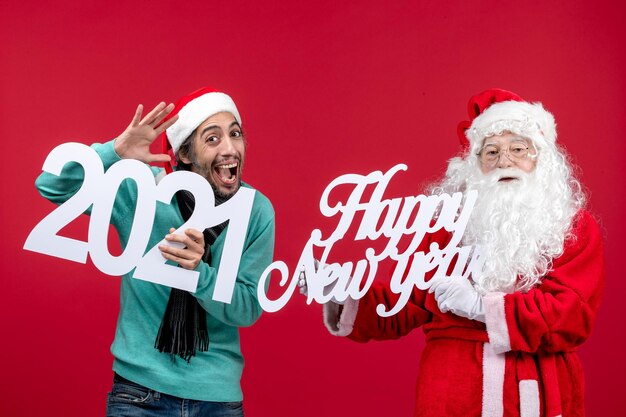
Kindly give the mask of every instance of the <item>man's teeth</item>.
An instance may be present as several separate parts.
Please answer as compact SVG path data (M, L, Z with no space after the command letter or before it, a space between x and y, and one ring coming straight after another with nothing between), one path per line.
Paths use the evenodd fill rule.
M218 168L225 169L223 168L228 169L237 167L238 164L236 163L230 163L232 164L220 165L219 164Z

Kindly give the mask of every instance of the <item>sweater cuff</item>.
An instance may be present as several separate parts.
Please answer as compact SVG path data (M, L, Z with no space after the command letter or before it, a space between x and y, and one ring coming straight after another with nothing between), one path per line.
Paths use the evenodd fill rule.
M358 309L359 301L351 298L347 298L343 306L340 305L333 302L328 302L323 305L324 324L332 335L339 336L347 336L352 332Z
M93 147L100 157L103 163L105 171L109 168L115 163L123 159L115 152L114 145L115 139L110 141L103 144L94 144Z
M510 337L506 320L505 309L505 293L495 292L486 294L483 298L487 332L491 344L495 353L503 353L511 350Z

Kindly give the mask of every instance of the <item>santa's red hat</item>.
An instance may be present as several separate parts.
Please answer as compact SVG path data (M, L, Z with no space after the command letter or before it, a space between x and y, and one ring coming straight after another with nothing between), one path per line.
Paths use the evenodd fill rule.
M190 136L198 126L211 116L220 112L230 112L235 118L240 125L242 125L241 118L234 102L231 97L224 93L208 87L203 87L179 99L175 105L174 110L163 120L165 121L177 114L179 119L166 130L163 142L163 147L164 153L167 153L171 147L175 155L186 138ZM171 171L170 167L166 163L166 170Z
M484 138L508 132L514 133L532 140L539 147L545 146L556 141L556 126L553 115L542 107L541 103L532 103L525 101L515 93L500 89L492 88L476 95L471 98L468 104L469 121L464 121L459 124L457 132L462 145L473 153L477 153L482 145Z

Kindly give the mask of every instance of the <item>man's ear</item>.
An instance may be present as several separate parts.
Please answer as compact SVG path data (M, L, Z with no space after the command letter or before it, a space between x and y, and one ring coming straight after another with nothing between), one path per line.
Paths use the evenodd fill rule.
M192 162L182 150L179 150L178 155L178 159L182 162L186 164L192 164Z

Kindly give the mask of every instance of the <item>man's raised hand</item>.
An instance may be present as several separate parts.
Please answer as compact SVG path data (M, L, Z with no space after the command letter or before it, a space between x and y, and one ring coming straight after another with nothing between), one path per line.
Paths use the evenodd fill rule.
M115 140L115 151L121 158L128 159L136 159L145 163L162 162L167 162L171 159L169 155L165 154L154 154L150 152L150 146L154 140L168 128L178 120L178 114L168 120L162 123L163 119L174 109L174 105L170 104L166 106L164 102L161 102L142 119L143 105L139 104L131 122L127 128Z

